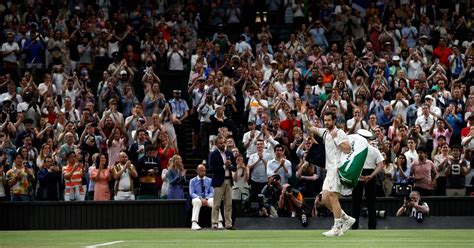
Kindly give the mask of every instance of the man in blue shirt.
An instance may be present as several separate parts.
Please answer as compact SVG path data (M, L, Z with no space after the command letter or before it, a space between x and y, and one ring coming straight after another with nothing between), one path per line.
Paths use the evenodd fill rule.
M390 103L384 99L383 98L383 94L381 90L380 89L376 89L374 95L375 95L375 99L370 103L369 109L369 113L374 113L376 116L379 123L380 121L384 115L384 110L385 106L390 105Z
M45 46L42 39L37 39L37 34L35 31L31 31L30 34L30 39L26 40L23 45L22 50L26 55L25 61L26 65L26 68L30 69L34 67L41 69L43 68L43 59L42 55L44 52Z
M178 149L183 157L186 144L186 139L185 141L186 133L183 123L188 117L189 108L185 100L181 98L181 90L173 90L173 98L169 102L172 112L175 116L175 119L173 120L173 124L177 137L177 141Z
M199 215L201 207L205 206L209 207L213 207L213 201L214 189L211 185L211 178L206 176L206 168L203 164L199 164L196 171L198 175L190 180L189 187L189 194L191 198L193 208L192 211L192 230L199 230L202 228L198 225L199 219ZM222 220L222 216L219 212L219 220L218 229L223 229Z

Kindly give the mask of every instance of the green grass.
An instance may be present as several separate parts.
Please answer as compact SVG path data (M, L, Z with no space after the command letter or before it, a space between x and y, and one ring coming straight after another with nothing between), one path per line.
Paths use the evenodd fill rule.
M37 248L44 247L82 247L117 241L125 241L125 242L104 247L220 247L224 248L231 247L319 247L417 247L474 247L474 230L366 230L350 231L341 237L325 237L321 235L322 230L307 230L269 231L263 230L245 231L241 230L233 231L214 231L210 230L192 231L188 229L122 229L116 230L38 231L16 231L0 232L0 247L33 247Z

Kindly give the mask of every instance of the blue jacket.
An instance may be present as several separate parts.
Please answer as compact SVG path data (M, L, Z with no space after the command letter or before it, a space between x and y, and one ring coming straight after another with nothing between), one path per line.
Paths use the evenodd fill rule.
M225 175L224 162L218 149L215 149L214 151L210 153L208 159L208 163L210 171L213 175L211 185L214 187L220 187L224 183ZM236 171L236 164L233 156L231 152L229 151L225 151L226 157L233 162L229 169L230 176L232 176L231 171Z

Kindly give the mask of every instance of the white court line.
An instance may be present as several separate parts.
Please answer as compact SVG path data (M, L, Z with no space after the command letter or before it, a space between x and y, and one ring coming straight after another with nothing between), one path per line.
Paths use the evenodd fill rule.
M124 242L126 241L114 241L112 242L111 242L99 244L88 246L84 247L87 248L94 248L98 247L111 245Z

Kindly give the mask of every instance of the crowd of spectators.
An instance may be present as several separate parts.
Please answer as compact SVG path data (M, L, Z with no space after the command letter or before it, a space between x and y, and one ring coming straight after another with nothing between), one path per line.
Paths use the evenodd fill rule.
M403 186L412 186L423 195L466 195L466 189L472 189L471 151L474 147L474 86L474 6L468 1L371 1L365 10L351 4L358 1L268 0L264 1L242 0L133 1L87 0L27 0L23 1L0 1L1 50L0 87L0 146L0 200L95 200L149 198L182 198L187 172L182 164L186 158L186 135L192 135L192 151L206 160L218 136L226 138L226 150L231 151L236 159L237 170L233 174L233 198L240 199L258 195L279 174L281 196L290 188L305 197L315 197L320 190L325 170L307 156L320 140L307 132L301 121L301 106L306 103L311 124L321 127L324 112L336 113L336 126L351 135L361 129L369 130L376 137L371 143L383 152L385 166L377 181L380 195L408 194ZM184 88L174 87L175 82L161 82L162 73L190 74ZM161 87L173 87L173 95L163 95ZM193 134L186 134L185 123L192 125Z

